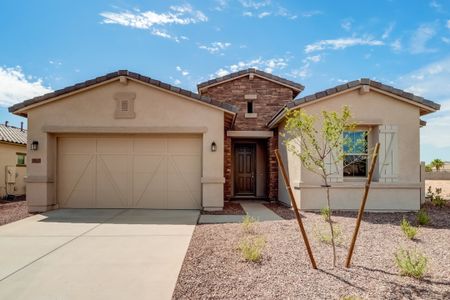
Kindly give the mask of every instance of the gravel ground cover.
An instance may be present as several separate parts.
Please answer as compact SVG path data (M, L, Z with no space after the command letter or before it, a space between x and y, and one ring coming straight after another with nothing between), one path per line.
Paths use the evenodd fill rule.
M26 201L11 202L1 201L0 204L0 225L2 225L16 221L27 217L32 215L28 213L28 207Z
M204 215L244 215L246 214L240 203L232 202L226 202L225 201L223 210L217 211L202 211L201 213Z
M331 269L331 247L318 241L314 233L316 227L324 224L321 214L309 212L302 213L304 222L320 270L312 270L300 236L296 220L288 216L289 209L281 207L288 220L256 223L256 232L266 238L266 245L263 251L263 257L261 263L250 263L243 260L237 248L240 241L245 235L240 224L197 225L173 295L174 299L302 299L340 299L346 296L355 296L365 299L450 299L450 209L437 210L429 208L432 224L420 228L417 239L413 241L406 239L399 225L404 216L415 225L415 213L365 213L350 270L343 267L354 226L356 213L352 212L337 212L333 219L343 232L343 244L337 248L338 256L338 267ZM419 280L399 275L394 259L394 254L399 247L419 249L428 257L428 270L424 279Z

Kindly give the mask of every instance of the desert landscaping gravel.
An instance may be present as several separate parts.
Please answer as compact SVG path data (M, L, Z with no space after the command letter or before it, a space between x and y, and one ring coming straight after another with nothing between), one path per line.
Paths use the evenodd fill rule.
M314 233L316 227L325 224L320 214L310 212L302 213L305 224L319 269L312 269L299 233L298 226L295 219L280 221L256 223L256 234L266 237L266 246L263 251L263 257L261 263L251 263L243 260L237 248L239 242L245 235L240 224L227 224L197 225L173 295L174 299L312 299L340 299L346 296L354 296L363 299L450 299L450 208L441 210L433 209L429 211L433 224L420 228L417 239L412 241L405 237L399 225L404 215L414 224L415 213L365 213L350 270L343 267L354 226L356 213L337 213L333 219L343 232L343 244L338 247L338 267L331 269L331 246L320 243ZM425 278L421 280L400 276L394 261L394 254L399 247L419 249L428 257L428 269ZM287 210L284 214L289 218L289 209L281 207L277 210Z
M0 205L0 225L2 225L16 221L27 217L32 215L28 213L28 207L26 203L26 201L19 201L17 202L1 202Z

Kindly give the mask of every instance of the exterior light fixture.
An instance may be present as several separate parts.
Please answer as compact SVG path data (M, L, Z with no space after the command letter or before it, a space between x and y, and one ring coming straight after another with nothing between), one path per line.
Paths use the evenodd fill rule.
M217 150L217 146L215 142L213 141L211 145L211 150L212 152L216 152Z
M38 141L33 141L31 144L30 150L31 149L33 151L37 151L38 149L38 145L39 145Z

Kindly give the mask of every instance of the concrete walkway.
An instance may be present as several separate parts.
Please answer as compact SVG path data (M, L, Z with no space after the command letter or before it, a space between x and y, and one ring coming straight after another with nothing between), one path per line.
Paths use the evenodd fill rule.
M240 203L247 215L249 215L255 218L259 221L261 222L268 221L278 221L283 220L280 216L275 213L260 202L252 201L242 201Z
M0 299L170 299L199 215L199 211L179 210L83 209L64 209L34 216L0 227Z
M263 202L251 200L247 201L239 201L246 214L251 216L261 222L268 221L276 221L283 220L281 217L263 205ZM205 224L228 223L241 223L243 219L244 215L201 215L199 220L199 224Z

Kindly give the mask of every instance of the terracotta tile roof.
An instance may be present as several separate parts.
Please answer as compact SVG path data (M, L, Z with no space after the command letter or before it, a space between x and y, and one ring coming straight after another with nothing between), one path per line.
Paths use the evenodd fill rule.
M171 85L127 70L120 70L96 78L72 85L68 87L27 100L9 107L9 111L14 113L18 110L37 103L56 97L101 83L121 76L125 76L169 91L212 105L233 113L238 111L238 108L228 103L217 101L205 96L202 96L196 93Z
M11 126L5 126L4 124L0 124L0 142L4 142L17 144L21 144L26 145L27 143L27 131L25 130Z
M252 73L257 75L263 77L290 87L295 91L300 92L304 90L304 86L300 84L269 73L253 68L249 68L244 70L239 71L220 77L218 77L208 81L200 83L197 86L198 90L209 86L218 84L222 82L227 81Z
M436 103L432 101L397 88L366 78L361 78L363 79L351 81L344 84L340 85L321 91L315 93L295 100L289 103L283 108L276 113L269 122L268 125L274 125L273 122L284 112L285 108L291 109L301 105L308 102L313 102L325 97L363 85L367 85L374 88L384 91L403 98L410 101L415 102L431 109L432 111L440 109L440 104Z

